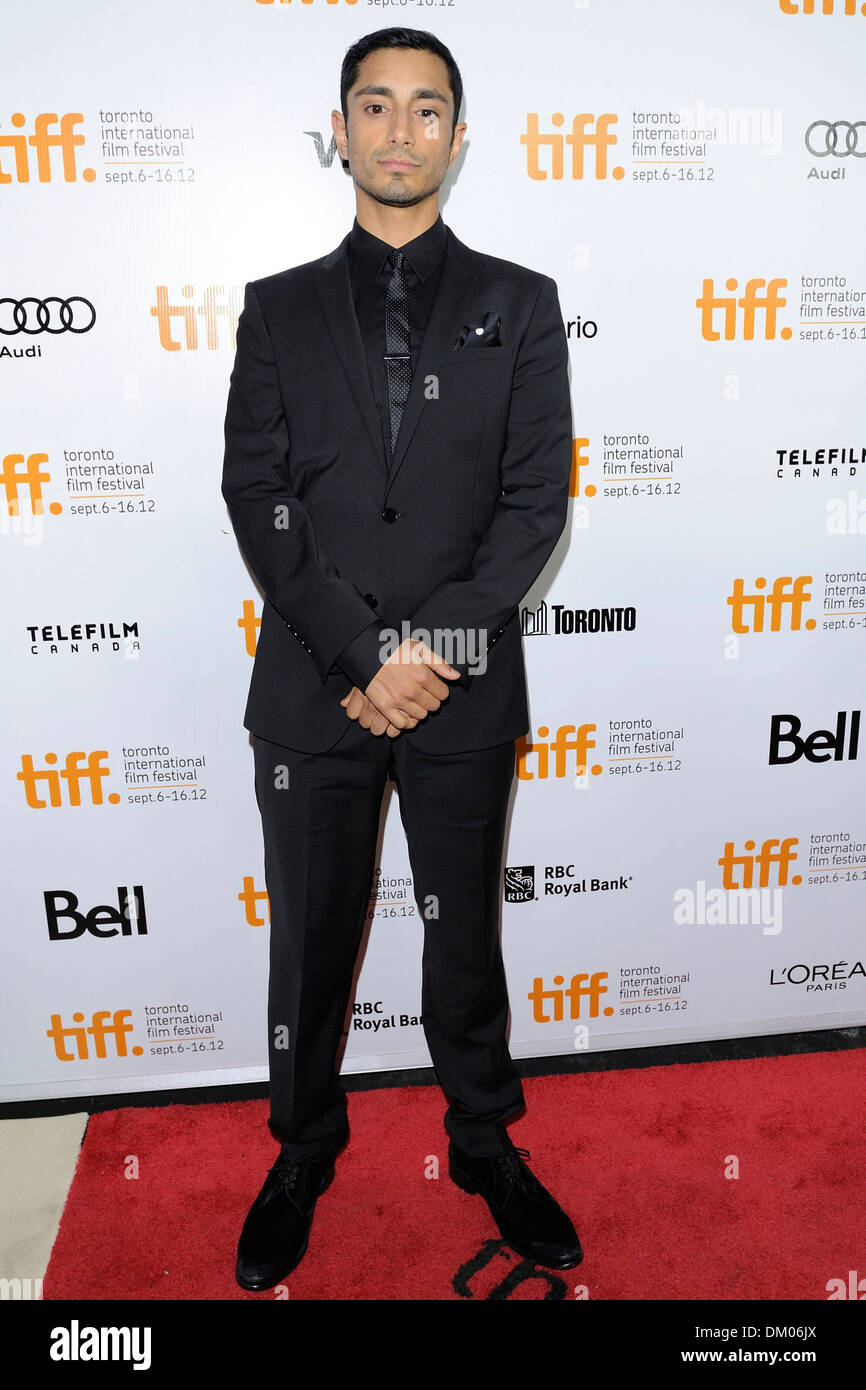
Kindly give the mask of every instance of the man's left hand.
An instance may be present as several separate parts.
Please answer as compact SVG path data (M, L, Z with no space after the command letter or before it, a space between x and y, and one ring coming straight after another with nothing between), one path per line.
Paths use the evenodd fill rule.
M401 731L386 718L360 689L353 686L351 692L340 701L350 719L357 719L363 728L368 729L374 736L381 736L384 732L391 738L398 736Z

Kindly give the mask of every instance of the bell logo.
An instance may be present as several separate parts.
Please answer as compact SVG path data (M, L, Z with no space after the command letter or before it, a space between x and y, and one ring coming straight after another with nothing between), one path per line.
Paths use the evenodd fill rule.
M583 776L586 771L587 751L596 746L595 741L588 736L598 727L593 724L585 724L579 728L575 726L559 726L556 736L550 743L538 741L527 742L525 735L516 741L516 775L521 780L547 779L550 774L550 753L553 753L554 778L563 778L569 775L567 755L570 751L576 755L572 771L574 775ZM537 740L547 740L550 732L549 727L543 725L538 727ZM597 764L588 769L594 775L599 775L603 769ZM534 759L534 772L529 767L530 756Z
M573 117L570 134L539 132L539 113L527 113L527 130L520 137L520 143L526 147L526 164L528 176L537 182L549 178L561 181L564 177L564 154L566 145L571 146L570 177L575 180L583 179L585 171L585 151L592 149L592 164L595 180L606 180L609 171L614 180L623 180L625 171L622 166L616 165L608 171L607 151L617 143L617 136L608 130L619 119L615 113L592 114L584 112ZM540 165L540 147L550 147L550 173ZM563 113L555 112L550 119L553 127L563 127L565 120ZM595 122L595 130L590 129Z
M63 785L65 781L67 790L67 805L75 807L82 806L81 789L83 783L88 790L90 805L117 804L122 799L118 793L111 793L104 799L102 782L111 772L104 760L109 756L107 750L98 750L93 752L75 751L67 754L64 768L58 771L54 766L58 761L58 755L52 752L44 754L45 769L37 770L34 766L32 754L22 754L21 769L15 776L23 785L27 804L33 809L64 806ZM40 783L46 784L48 801L39 796Z
M63 178L66 183L77 182L75 150L86 142L83 135L74 133L74 127L83 121L83 113L69 113L58 117L57 113L41 113L34 118L33 134L0 135L0 185L14 183L29 183L31 179L30 149L35 150L37 179L40 183L52 182L52 151L58 148L61 152ZM27 118L20 111L11 115L11 125L20 131L26 124ZM90 183L96 179L96 170L88 167L82 170L81 176L84 181ZM54 134L49 129L59 122L59 130ZM12 158L7 157L8 150Z
M94 1013L89 1026L82 1028L86 1016L78 1011L72 1015L74 1026L64 1026L60 1014L51 1014L51 1026L46 1032L46 1036L53 1040L56 1058L63 1062L80 1060L105 1059L108 1055L106 1040L112 1039L112 1057L142 1056L144 1048L135 1044L128 1053L126 1045L126 1035L133 1031L133 1023L126 1021L131 1018L131 1010L119 1010L114 1012L98 1011ZM69 1052L65 1043L74 1039L75 1051ZM92 1055L88 1045L88 1036L92 1041Z
M178 304L170 302L168 286L159 284L156 288L156 303L150 307L150 314L157 321L160 346L166 351L177 352L183 347L192 352L199 348L198 318L203 319L205 331L205 345L210 351L225 346L233 346L235 339L234 331L239 313L239 296L236 290L231 290L228 302L222 302L220 298L224 293L224 285L211 285L204 290L199 304L192 303ZM178 319L183 321L183 344L172 336L172 322ZM188 284L181 286L181 296L186 300L192 300L195 293L194 286ZM221 343L220 320L228 320L233 330Z
M268 894L265 890L256 890L253 876L244 876L242 890L238 895L238 899L244 906L246 924L252 926L261 926L270 923L270 914ZM258 903L264 903L267 913L267 919L259 915Z
M742 296L717 296L714 292L714 281L710 278L704 278L702 295L694 302L701 311L701 335L706 341L733 340L738 336L738 309L743 310L740 322L742 340L749 341L754 339L756 318L759 312L763 315L765 341L776 339L777 310L786 306L787 300L779 297L779 290L787 285L787 279L778 278L768 281L757 278L748 280ZM723 335L715 327L716 310L723 310ZM794 331L786 325L777 335L784 340L790 340ZM726 290L737 291L738 281L732 277L725 281ZM758 293L763 286L766 290L764 295Z
M828 730L818 730L804 737L800 737L801 721L795 714L771 715L769 765L774 766L791 764L803 757L811 763L824 763L829 761L856 760L858 754L861 711L855 709L851 714L850 729L847 734L847 752L846 747L847 711L838 711L835 732ZM783 751L784 745L789 745L791 752Z
M18 489L24 489L26 493L25 505L33 516L44 515L42 484L51 481L51 475L40 467L48 461L48 454L40 452L27 455L20 453L11 453L4 456L0 465L0 485L7 514L14 517L21 514L21 497ZM48 505L49 514L56 515L62 512L62 504L54 502Z
M43 895L45 906L49 937L52 941L78 938L87 932L99 938L148 934L143 887L137 884L131 891L123 886L116 888L118 907L96 906L85 914L77 911L79 900L73 892L65 890L46 891ZM66 919L71 925L61 927L61 919Z
M726 842L723 855L717 862L723 870L723 888L728 889L751 888L755 886L763 888L770 886L772 867L776 866L778 871L774 881L780 888L788 883L788 867L798 857L793 847L799 842L797 838L790 838L783 841L772 839L764 841L759 852L755 854L756 842L749 840L744 842L744 854L736 856L734 842ZM803 882L799 874L792 876L790 883L795 886ZM757 865L759 869L758 882L754 884L754 870ZM738 879L735 873L736 869L742 870Z
M602 982L608 980L608 972L597 972L593 974L579 974L572 976L569 986L564 988L564 977L560 975L553 977L553 988L546 990L542 978L536 977L533 982L533 987L527 996L533 1007L533 1018L536 1023L559 1022L564 1019L564 1001L568 997L570 1008L569 1018L574 1021L581 1018L581 1001L587 998L589 1002L589 1018L598 1018L601 995L607 993L607 986ZM614 1007L607 1005L602 1012L602 1016L609 1017L615 1013ZM545 1012L546 1001L551 1001L553 1008L552 1015Z
M254 600L243 600L242 611L242 617L237 620L237 625L244 634L244 642L246 654L253 659L256 654L258 635L261 624L261 617L256 617Z
M786 629L791 631L814 630L817 624L813 617L801 622L805 605L811 601L811 594L806 588L812 581L812 576L786 576L776 578L769 593L761 592L767 587L767 578L759 577L754 580L754 592L746 594L742 577L734 579L732 593L725 599L732 612L731 624L733 632L743 634L751 632L760 633L764 631L766 614L769 609L769 631L776 632L783 630L783 616L786 609L790 609L790 622Z

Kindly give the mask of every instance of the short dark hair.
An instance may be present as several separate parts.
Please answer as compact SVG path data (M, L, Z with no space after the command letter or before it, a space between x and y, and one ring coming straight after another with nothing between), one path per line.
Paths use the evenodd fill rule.
M365 35L347 50L342 63L340 90L341 109L348 127L347 94L357 80L360 64L371 52L388 48L408 48L431 52L442 59L446 67L454 101L454 110L451 133L453 138L463 97L463 85L458 67L449 49L430 32L402 27L389 27Z

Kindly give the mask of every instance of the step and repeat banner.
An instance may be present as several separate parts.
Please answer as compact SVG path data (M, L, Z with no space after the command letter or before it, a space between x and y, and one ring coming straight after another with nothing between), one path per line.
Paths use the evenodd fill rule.
M523 1058L866 1023L866 730L861 730L866 638L866 253L865 5L851 0L606 0L455 0L447 6L287 0L155 0L143 8L45 0L6 8L0 96L0 477L5 707L0 788L5 826L2 1100L130 1091L265 1078L268 912L250 740L241 723L263 602L239 554L220 491L225 406L244 283L330 252L352 226L355 189L331 138L343 53L361 35L390 23L432 29L451 49L465 79L467 139L440 195L443 220L469 247L536 268L556 279L571 354L574 436L569 523L544 574L521 606L533 727L518 745L503 878L503 945L510 988L512 1053ZM430 1065L419 1013L422 932L394 788L386 795L369 933L347 1032L344 1072Z

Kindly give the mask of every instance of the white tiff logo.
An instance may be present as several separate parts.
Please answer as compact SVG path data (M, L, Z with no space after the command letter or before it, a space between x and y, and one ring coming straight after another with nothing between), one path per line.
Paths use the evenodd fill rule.
M151 1329L147 1327L112 1327L80 1326L78 1320L73 1319L69 1327L57 1326L51 1332L50 1358L56 1361L132 1361L134 1370L150 1369L151 1363Z

